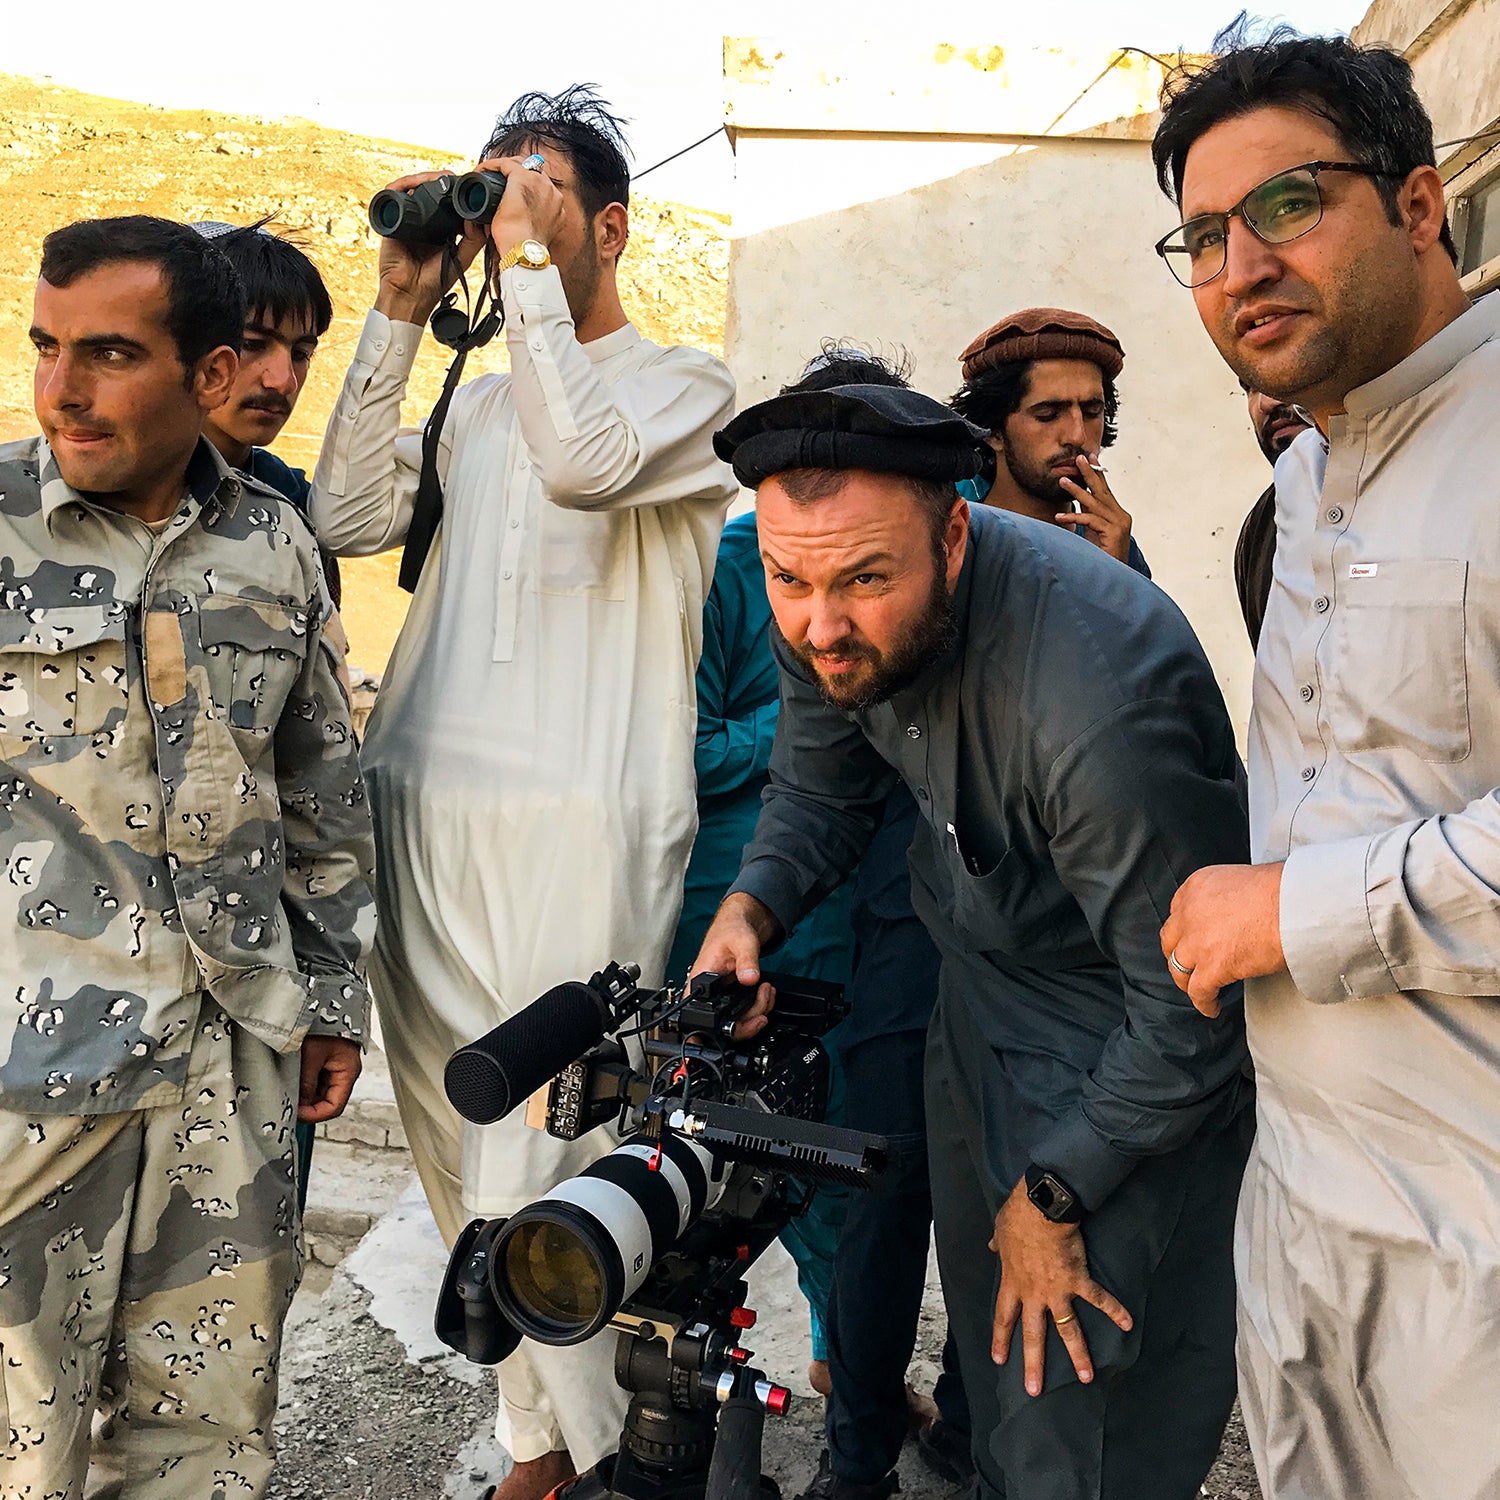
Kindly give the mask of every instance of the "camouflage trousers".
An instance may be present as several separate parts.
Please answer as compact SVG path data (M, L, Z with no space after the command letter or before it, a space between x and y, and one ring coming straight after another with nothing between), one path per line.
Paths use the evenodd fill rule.
M36 1116L0 1111L0 1378L0 1435L10 1434L0 1453L0 1500L188 1500L236 1500L263 1495L271 1473L281 1329L302 1272L293 1143L298 1057L278 1055L206 1001L198 1019L185 1093L178 1104L87 1116Z

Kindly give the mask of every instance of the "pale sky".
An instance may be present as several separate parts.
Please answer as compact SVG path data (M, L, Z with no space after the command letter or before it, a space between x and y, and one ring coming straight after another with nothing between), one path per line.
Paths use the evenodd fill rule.
M329 126L466 155L482 145L497 111L522 90L594 81L628 118L638 171L713 130L722 118L721 42L724 35L788 37L835 34L846 21L865 35L886 23L895 34L965 44L1207 50L1213 34L1242 8L1228 0L1058 0L1046 5L997 4L990 0L720 0L504 0L457 7L372 0L273 0L259 5L213 6L196 0L74 0L65 7L9 4L0 68L100 94L173 107L211 108L270 117L303 116ZM731 200L733 155L722 137L653 175L643 189L656 196L727 210ZM1267 0L1251 14L1284 19L1305 32L1345 32L1364 15L1368 0Z

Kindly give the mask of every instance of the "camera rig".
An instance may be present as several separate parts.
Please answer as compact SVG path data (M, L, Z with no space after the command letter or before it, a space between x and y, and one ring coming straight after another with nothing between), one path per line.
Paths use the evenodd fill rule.
M741 1338L756 1322L745 1303L747 1270L810 1199L807 1182L870 1187L884 1168L888 1149L881 1138L826 1125L828 1057L821 1039L848 1011L839 985L769 974L777 999L767 1026L751 1039L735 1035L756 994L729 975L701 974L681 989L642 990L636 967L611 964L584 984L561 985L450 1060L444 1079L449 1098L464 1117L488 1123L530 1099L527 1122L569 1141L611 1122L627 1137L623 1144L508 1219L474 1220L456 1243L437 1308L436 1329L442 1341L477 1363L499 1363L527 1336L552 1345L580 1343L608 1327L618 1333L615 1378L632 1395L618 1451L568 1487L568 1499L749 1500L776 1489L759 1469L763 1415L787 1410L791 1394L754 1366Z

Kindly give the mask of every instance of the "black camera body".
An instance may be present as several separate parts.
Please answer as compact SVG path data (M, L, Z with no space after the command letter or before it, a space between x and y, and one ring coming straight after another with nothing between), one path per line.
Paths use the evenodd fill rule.
M582 1342L610 1326L619 1333L616 1378L633 1395L619 1454L602 1464L593 1487L643 1500L679 1493L683 1477L708 1473L711 1496L729 1484L729 1474L759 1473L759 1432L765 1411L785 1411L791 1395L752 1366L739 1339L756 1321L745 1308L745 1272L808 1201L798 1179L869 1187L879 1177L889 1152L883 1139L825 1125L830 1063L821 1038L848 1013L841 986L767 973L778 994L769 1022L755 1037L737 1041L735 1030L756 996L731 975L702 974L682 989L641 990L636 969L612 964L584 985L561 986L450 1061L445 1081L450 1097L468 1119L496 1119L536 1088L536 1063L556 1056L556 1047L613 1030L616 1036L588 1045L530 1100L527 1121L569 1141L612 1121L627 1135L622 1145L507 1219L471 1222L455 1246L438 1306L436 1329L442 1341L478 1363L501 1362L525 1336L557 1346ZM643 1062L625 1043L639 1037Z
M368 208L370 222L377 234L411 244L444 246L459 238L468 222L489 225L505 191L506 177L501 173L475 170L457 177L449 173L409 189L383 189L373 197Z
M776 989L776 1003L767 1027L751 1041L736 1042L734 1030L755 999L755 989L740 986L731 975L702 974L673 999L663 998L645 1023L644 1051L648 1064L657 1064L650 1076L636 1072L619 1042L606 1042L569 1064L552 1082L545 1105L545 1129L558 1138L572 1140L616 1118L623 1131L641 1130L654 1139L670 1102L684 1098L753 1110L785 1120L821 1122L827 1107L828 1057L819 1040L848 1013L841 985L772 973L765 978Z

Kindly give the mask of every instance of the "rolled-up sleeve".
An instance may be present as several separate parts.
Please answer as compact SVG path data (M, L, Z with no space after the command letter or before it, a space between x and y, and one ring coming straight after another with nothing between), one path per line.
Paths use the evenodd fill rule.
M851 718L824 703L811 683L789 662L783 647L775 647L780 669L780 710L761 813L732 891L748 893L769 908L786 934L854 870L873 838L897 775Z
M733 415L734 381L723 363L702 351L676 346L623 382L605 382L577 337L558 271L550 266L539 271L516 267L501 273L501 287L517 420L534 470L550 503L568 509L601 510L696 499L726 506L739 491L730 471L714 454L709 437Z
M1223 745L1206 745L1179 701L1167 698L1133 701L1090 728L1056 758L1044 802L1056 872L1083 911L1099 948L1120 970L1126 1012L1084 1083L1079 1099L1032 1152L1035 1162L1057 1173L1091 1210L1101 1204L1142 1158L1177 1150L1211 1119L1229 1117L1247 1082L1247 1050L1240 988L1225 992L1220 1017L1204 1018L1173 983L1161 953L1159 935L1178 885L1202 865L1248 861L1248 832L1241 786L1225 774L1235 763L1226 722Z
M400 428L401 405L423 331L416 325L394 321L371 309L330 420L312 482L308 512L323 544L338 556L370 555L403 543L410 522L421 466L422 430ZM444 432L440 454L440 477L444 477L451 434Z
M1500 949L1500 793L1489 792L1456 812L1407 822L1375 834L1303 846L1291 853L1285 864L1281 890L1282 942L1291 976L1302 994L1312 1001L1334 1002L1423 989L1453 995L1494 995L1497 953Z

